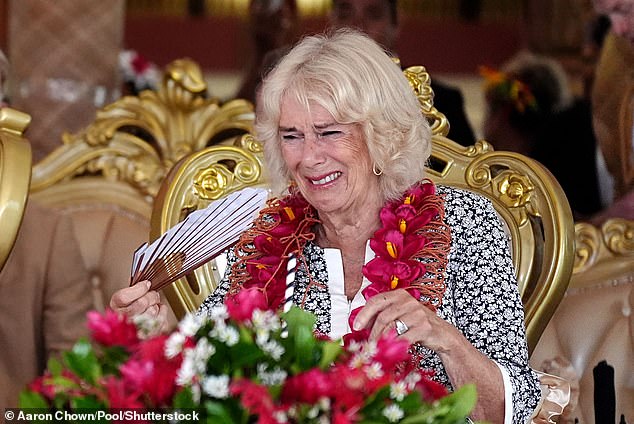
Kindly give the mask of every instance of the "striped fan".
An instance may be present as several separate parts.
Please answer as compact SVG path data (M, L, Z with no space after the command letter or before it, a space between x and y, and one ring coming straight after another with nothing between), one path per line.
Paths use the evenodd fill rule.
M151 281L153 290L158 290L182 277L217 256L239 239L240 234L250 226L265 203L268 195L266 189L246 188L211 203L207 208L195 211L184 220L171 228L159 238L150 244L145 243L134 252L130 286L145 280Z

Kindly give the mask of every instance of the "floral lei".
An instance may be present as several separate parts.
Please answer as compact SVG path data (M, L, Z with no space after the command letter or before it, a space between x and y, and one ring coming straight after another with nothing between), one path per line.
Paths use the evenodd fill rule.
M450 241L449 227L444 223L443 198L436 194L434 183L426 180L413 186L405 192L401 199L389 202L380 211L381 227L370 240L370 246L376 257L363 266L363 274L372 283L362 291L366 300L380 293L399 288L403 288L434 311L440 305L446 287L443 274L446 265ZM315 238L314 227L319 221L316 217L316 211L296 189L290 195L283 198L270 200L250 229L242 235L235 249L238 259L231 269L231 294L235 294L242 289L254 289L263 291L270 308L276 310L283 304L286 285L287 263L291 254L303 261L302 252L306 242Z

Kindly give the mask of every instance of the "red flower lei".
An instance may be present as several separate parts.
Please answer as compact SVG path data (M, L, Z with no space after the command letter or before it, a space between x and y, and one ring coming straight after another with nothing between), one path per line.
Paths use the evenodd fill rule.
M376 294L399 288L404 288L434 311L441 304L445 288L443 273L446 265L450 242L450 232L444 221L443 198L436 194L434 184L429 181L424 181L409 188L400 200L388 202L380 211L381 227L370 240L370 245L376 256L363 267L363 274L372 283L363 290L364 297L368 299ZM263 292L271 309L277 309L283 304L286 285L286 265L291 254L303 259L301 254L306 242L315 238L314 225L319 223L315 210L297 191L282 199L272 199L260 213L252 228L243 234L235 249L238 259L231 269L230 279L232 283L230 293L234 294L243 289L257 289Z

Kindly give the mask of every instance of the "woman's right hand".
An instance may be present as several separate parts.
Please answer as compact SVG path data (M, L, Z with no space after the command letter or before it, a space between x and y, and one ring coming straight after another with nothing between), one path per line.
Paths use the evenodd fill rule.
M158 292L150 289L151 285L150 281L142 281L132 286L123 288L118 290L112 295L109 306L113 311L124 314L131 318L135 317L142 314L158 319L161 323L160 327L162 332L168 328L167 310L167 306L162 303Z

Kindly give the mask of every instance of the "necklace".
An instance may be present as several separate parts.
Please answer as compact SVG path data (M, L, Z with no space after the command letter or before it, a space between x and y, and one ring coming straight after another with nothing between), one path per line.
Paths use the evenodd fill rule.
M403 288L433 310L440 306L445 289L444 274L450 243L450 231L444 220L443 198L436 194L434 183L426 180L413 186L404 193L401 199L389 202L380 211L381 228L375 232L369 243L376 257L363 266L363 275L372 283L362 291L366 299L383 292ZM253 226L242 235L235 249L238 259L232 267L230 276L231 286L230 293L234 294L243 289L256 289L263 292L270 308L276 310L283 304L286 285L286 271L289 258L293 254L303 266L308 269L302 254L303 248L307 242L315 239L315 225L319 223L316 210L295 189L291 194L281 199L271 199L260 213Z

